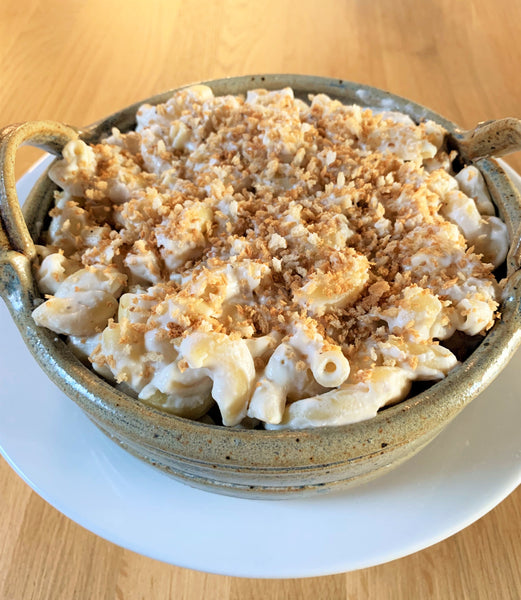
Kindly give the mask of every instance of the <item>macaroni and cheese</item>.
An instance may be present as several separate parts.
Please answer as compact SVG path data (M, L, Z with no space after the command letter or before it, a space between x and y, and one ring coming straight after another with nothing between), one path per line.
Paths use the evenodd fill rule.
M37 283L47 299L32 312L36 323L65 336L72 350L104 377L150 405L186 418L207 419L217 405L224 426L295 428L345 424L373 417L380 408L406 398L413 381L441 379L459 363L447 341L458 331L471 336L483 335L494 324L498 307L498 287L492 271L504 261L509 246L506 226L496 215L480 172L471 165L454 174L451 167L454 156L444 149L444 129L430 120L417 125L405 114L344 105L322 94L310 96L309 103L295 98L291 89L249 91L246 96L214 96L210 88L200 85L181 90L164 104L140 106L136 129L125 134L114 128L111 136L92 146L80 140L68 142L49 175L58 186L44 242L38 249Z

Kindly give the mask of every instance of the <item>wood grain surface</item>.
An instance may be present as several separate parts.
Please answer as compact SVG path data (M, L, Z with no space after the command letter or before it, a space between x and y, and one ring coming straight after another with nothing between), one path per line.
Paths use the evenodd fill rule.
M83 126L143 97L189 82L225 76L266 72L304 73L336 77L373 85L422 103L469 129L480 121L507 116L521 116L521 3L517 0L269 0L264 2L173 0L4 0L0 5L0 126L24 120L47 118ZM177 600L322 599L521 599L521 493L519 489L481 520L443 542L408 557L368 569L326 577L288 580L254 580L211 575L167 565L138 555L103 540L64 517L29 488L4 461L0 460L0 600L140 599L173 598ZM18 154L19 175L39 156L37 150L24 148ZM521 154L510 156L509 163L521 171Z

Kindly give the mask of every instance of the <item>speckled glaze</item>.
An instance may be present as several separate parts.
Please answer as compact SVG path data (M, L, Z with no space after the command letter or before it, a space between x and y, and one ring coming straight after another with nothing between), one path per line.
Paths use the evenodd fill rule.
M77 404L100 429L133 454L188 484L215 492L251 498L281 498L325 492L350 486L375 477L408 459L428 443L474 398L497 376L521 342L521 316L520 245L521 203L519 195L502 169L493 159L481 159L475 162L483 174L496 205L509 230L512 246L507 261L507 282L499 321L472 355L443 380L416 396L382 411L373 419L352 425L293 431L252 431L206 425L163 413L147 406L117 390L81 364L54 333L36 326L31 317L34 301L39 295L32 276L33 239L38 239L56 187L44 175L35 186L21 213L15 193L14 154L19 144L28 142L58 153L66 141L79 135L87 141L96 141L115 126L124 131L135 126L134 114L141 101L82 131L51 122L30 123L6 128L0 135L0 211L2 222L0 234L0 291L27 345L48 376ZM455 125L424 107L377 89L340 80L294 75L265 75L241 77L207 82L216 95L245 93L248 89L262 87L273 89L291 86L299 97L306 98L309 93L325 93L344 102L402 111L416 120L427 118L437 121L453 134L456 144L461 133ZM152 103L164 102L172 91L145 100Z

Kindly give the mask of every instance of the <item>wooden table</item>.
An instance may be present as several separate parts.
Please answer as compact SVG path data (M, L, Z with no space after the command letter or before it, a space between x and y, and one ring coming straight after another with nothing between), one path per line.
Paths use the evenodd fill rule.
M46 118L84 125L134 101L187 82L240 74L267 72L311 73L347 79L384 88L427 105L467 128L486 119L521 115L521 4L516 0L427 1L409 0L270 0L265 2L153 0L45 0L3 1L0 6L0 126L22 120ZM384 565L346 574L299 580L249 580L201 573L159 563L106 542L64 517L24 484L4 461L0 459L0 598L5 600L134 599L142 598L209 599L299 599L521 598L521 490L517 490L484 518L447 540L411 556ZM39 154L33 149L21 149L17 166L21 174ZM514 168L521 169L521 155L509 159Z

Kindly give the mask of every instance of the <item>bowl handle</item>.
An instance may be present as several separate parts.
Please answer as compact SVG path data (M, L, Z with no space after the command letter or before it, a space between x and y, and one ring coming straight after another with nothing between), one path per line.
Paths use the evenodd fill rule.
M59 155L63 147L67 142L78 138L78 131L70 127L60 123L49 121L36 121L12 125L0 130L0 252L17 251L32 259L35 255L34 243L27 229L17 197L14 165L16 152L19 147L26 143L39 147L51 153Z
M455 148L465 161L475 161L479 159L492 156L499 157L521 150L521 120L513 117L502 118L504 119L486 121L479 124L473 130L459 131L449 135L448 144L449 149Z
M37 121L11 125L0 130L0 293L8 303L14 308L20 298L21 287L27 289L32 286L31 261L36 255L35 246L26 225L17 196L15 174L15 158L17 149L22 145L27 143L41 148L51 153L59 155L63 147L67 142L78 138L78 131L66 125L51 121Z

